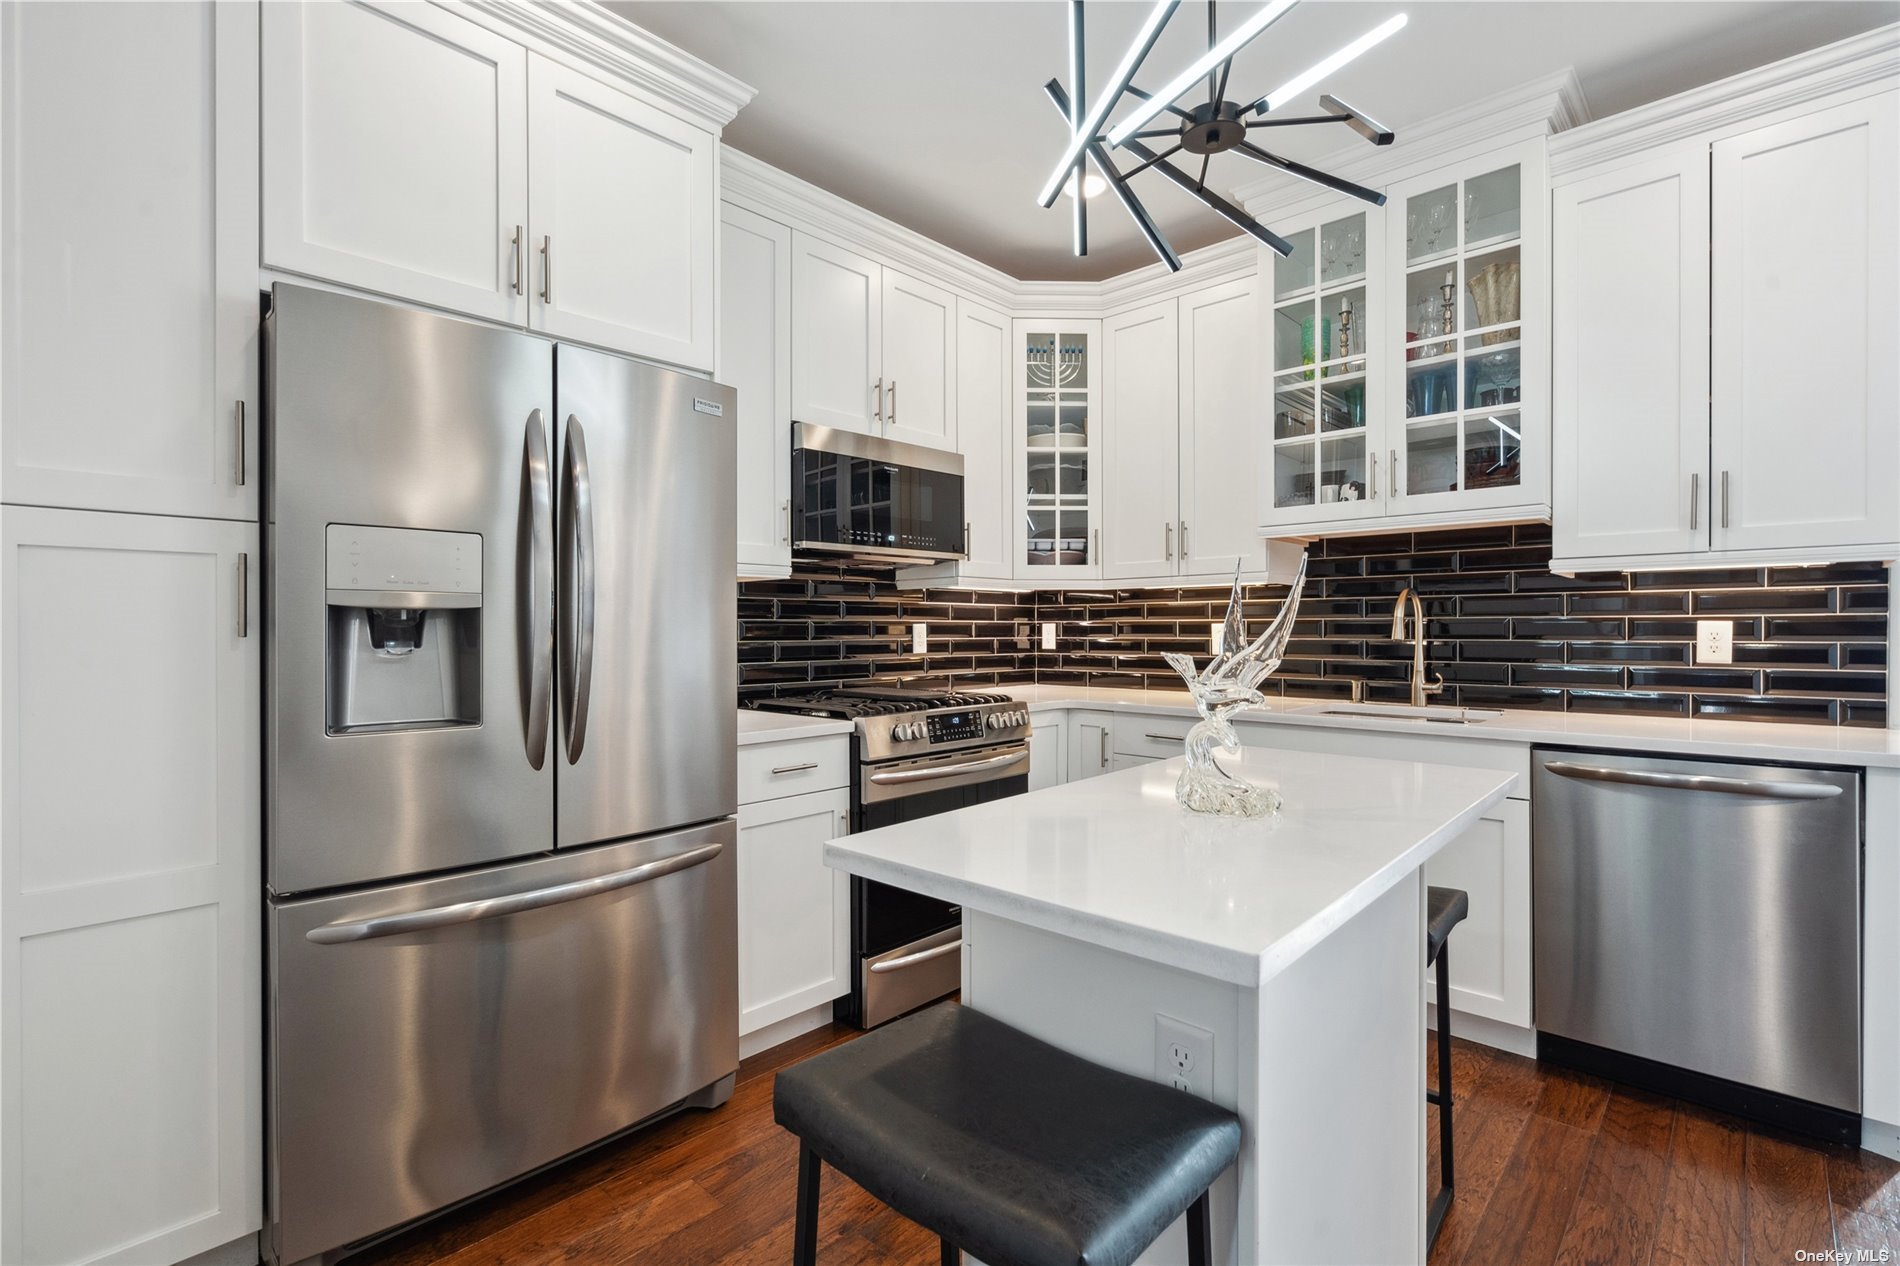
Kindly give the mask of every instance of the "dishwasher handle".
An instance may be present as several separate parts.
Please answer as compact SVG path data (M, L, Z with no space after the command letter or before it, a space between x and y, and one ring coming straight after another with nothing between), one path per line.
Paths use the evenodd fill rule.
M1710 775L1666 773L1590 765L1564 761L1551 761L1542 767L1555 775L1581 780L1625 784L1676 790L1699 791L1767 799L1822 800L1839 796L1843 790L1841 785L1765 779L1744 779Z

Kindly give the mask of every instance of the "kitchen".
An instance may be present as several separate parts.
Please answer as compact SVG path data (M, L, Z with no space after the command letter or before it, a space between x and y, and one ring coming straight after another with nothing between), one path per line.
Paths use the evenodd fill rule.
M1900 6L1884 3L1286 5L563 3L6 3L0 6L0 522L0 1263L771 1259L804 1251L805 1170L772 1099L964 1012L1116 1077L1170 1083L1242 1124L1233 1159L1120 1260L1182 1261L1201 1217L1214 1261L1772 1260L1900 1245L1900 733L1892 717L1890 565L1900 553ZM818 1260L1041 1259L950 1240L943 1214L861 1169L803 1118L816 1211ZM1195 815L1173 799L1209 660L1249 675L1221 769L1285 805L1251 822ZM853 127L872 86L884 126Z

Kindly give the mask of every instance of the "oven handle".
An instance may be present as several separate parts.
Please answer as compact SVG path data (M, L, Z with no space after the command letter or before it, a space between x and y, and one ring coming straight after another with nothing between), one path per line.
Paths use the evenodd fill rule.
M960 938L954 941L893 959L879 961L869 964L868 969L872 974L882 974L930 961L959 951L964 943Z
M868 775L868 782L881 785L902 784L940 779L965 774L1005 768L1029 760L1027 749L974 761L934 767L873 772Z

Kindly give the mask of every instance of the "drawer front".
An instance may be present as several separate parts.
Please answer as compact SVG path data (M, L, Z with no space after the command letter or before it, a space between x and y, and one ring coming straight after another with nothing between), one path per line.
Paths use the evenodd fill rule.
M1526 800L1530 798L1529 745L1458 738L1442 732L1449 727L1435 725L1430 736L1302 726L1289 724L1237 722L1235 727L1243 746L1269 748L1499 770L1516 774L1519 778L1508 798Z
M849 739L845 734L743 746L738 749L738 799L742 805L786 796L849 787Z
M1164 759L1182 754L1185 737L1196 722L1195 718L1150 715L1138 713L1120 713L1115 716L1113 732L1113 749L1119 755Z

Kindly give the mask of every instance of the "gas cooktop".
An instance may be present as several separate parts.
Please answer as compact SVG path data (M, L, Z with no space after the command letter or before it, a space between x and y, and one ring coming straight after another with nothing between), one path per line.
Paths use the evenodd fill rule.
M887 688L840 689L817 692L812 694L752 700L748 705L753 709L848 720L948 708L952 709L1011 703L1010 697L997 693L956 692L891 687Z
M921 757L944 751L1025 741L1030 731L1028 707L1004 694L991 692L965 692L889 687L826 690L808 695L751 700L753 709L854 721L860 761L869 762Z

